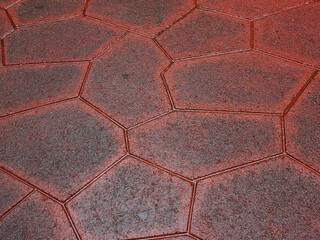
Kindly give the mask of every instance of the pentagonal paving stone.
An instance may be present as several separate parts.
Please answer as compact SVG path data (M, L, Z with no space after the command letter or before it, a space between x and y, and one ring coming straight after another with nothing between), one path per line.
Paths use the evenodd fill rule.
M25 65L1 68L0 71L0 116L30 108L76 96L79 92L81 83L83 81L88 63L65 63L63 64L49 64L29 65Z
M81 15L85 4L85 0L67 0L69 1L61 0L24 0L19 2L12 7L8 9L9 12L13 18L16 25L21 25L39 22L44 21L48 21L60 19L73 16Z
M190 199L191 195L191 185L184 181L171 175L131 158L126 158L125 160L113 168L92 185L70 202L67 206L83 239L118 239L144 237L186 231Z
M176 107L182 108L231 110L252 111L275 112L281 113L311 76L314 70L288 61L251 51L212 57L174 63L165 74L165 78L168 84Z
M14 30L13 29L13 28L4 10L0 8L0 38L3 38L4 36Z
M101 0L91 0L88 4L88 8L86 12L87 15L103 19L109 22L125 26L126 27L146 34L152 36L159 32L165 28L194 7L194 0L174 0L176 1L164 0L159 1L157 0L144 0L134 1L112 0L107 1Z
M314 3L278 14L267 17L255 22L255 47L271 53L316 66L320 66L320 33L319 22L320 2Z
M66 217L61 206L58 205L51 200L38 193L33 193L29 198L22 202L22 203L0 222L0 234L2 239L11 240L19 239L23 240L34 239L77 239L74 234L73 230Z
M262 0L257 0L251 1L253 0L198 0L199 5L202 7L209 8L213 10L216 10L236 15L247 18L254 18L263 16L281 11L297 6L310 2L309 0L284 0L280 1L276 0L267 0L269 1Z
M170 114L129 131L129 143L131 152L152 162L190 178L196 178L217 171L281 152L280 129L279 117L267 116L250 116L226 114L200 113L191 113L179 112Z
M20 176L60 199L64 199L82 186L92 178L117 160L125 153L125 149L123 135L123 131L115 125L90 108L79 100L73 100L53 106L49 106L35 110L26 112L2 119L0 122L0 164Z
M113 47L111 51L107 51L102 57L94 63L90 72L83 96L83 97L91 102L103 111L126 126L130 126L139 122L168 111L170 106L160 74L163 69L169 65L170 61L154 43L151 39L130 35L120 44Z
M109 26L90 20L83 18L75 19L50 23L45 23L23 27L18 29L13 33L4 39L5 48L7 59L6 58L7 63L44 62L74 60L89 60L91 59L120 36L124 32L121 30L117 30Z
M287 147L287 151L291 154L307 164L320 171L320 148L319 150L320 142L320 77L319 73L316 77L306 89L302 95L298 100L285 118L286 133Z
M279 159L266 162L229 173L216 176L199 183L197 190L192 223L191 232L196 234L203 239L236 239L259 239L320 239L319 223L320 215L320 194L319 190L320 184L320 177L288 159L283 157Z
M0 200L1 198L0 205L0 216L2 215L20 201L24 197L29 193L33 190L32 189L5 173L1 171L0 172Z
M226 52L244 49L248 49L250 44L249 29L249 22L245 20L240 19L217 13L205 11L198 9L190 14L157 37L159 42L171 56L176 59L218 53Z

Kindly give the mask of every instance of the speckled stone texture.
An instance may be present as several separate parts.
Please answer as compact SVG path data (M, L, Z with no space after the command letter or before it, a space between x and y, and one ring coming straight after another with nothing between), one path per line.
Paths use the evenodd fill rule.
M133 238L171 233L182 232L186 230L191 193L191 185L178 178L158 170L129 157L105 175L68 204L71 214L75 218L81 234L87 239L97 239L101 238L116 239Z
M238 239L316 239L320 238L319 224L320 212L319 206L320 202L320 177L286 158L279 158L279 159L267 162L243 169L234 172L213 177L200 183L197 190L198 194L196 198L193 219L192 232L205 239L234 239L236 235Z
M315 0L68 0L0 0L0 239L117 240L144 240L289 239L320 239L320 183L320 51L320 2Z

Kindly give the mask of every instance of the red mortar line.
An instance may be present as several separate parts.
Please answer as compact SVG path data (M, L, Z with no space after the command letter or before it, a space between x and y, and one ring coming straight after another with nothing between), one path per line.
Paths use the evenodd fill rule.
M92 66L92 62L89 62L89 63L86 70L85 75L80 87L77 97L81 97L82 94L84 89L84 85L85 85L90 71Z
M250 21L250 46L253 50L254 46L254 22L252 21Z
M187 235L189 234L182 232L184 233L177 233L173 234L161 235L150 237L151 236L147 237L136 238L124 239L127 240L152 240L165 239L169 240L175 237L189 236Z
M127 130L124 130L124 138L125 142L126 152L129 153L130 152L130 148L129 143L128 134Z
M225 12L224 11L212 9L204 7L199 6L198 9L205 11L212 12L218 14L225 15L230 17L237 18L243 20L250 21L251 19L249 18L234 14Z
M172 110L176 109L175 108L175 106L174 101L172 96L168 85L166 81L166 79L164 75L171 66L173 63L172 61L160 74L162 80L167 94L168 99L170 103Z
M8 9L4 9L5 12L7 17L9 20L14 30L15 29L17 28L17 27L14 22L12 18L7 10Z
M232 114L249 115L253 115L272 116L278 116L278 117L282 115L281 113L263 112L248 111L244 111L238 110L240 111L232 110L221 110L217 109L213 110L197 109L186 109L177 107L174 111L177 112L189 112L204 113L208 113L227 114Z
M23 202L31 196L36 190L34 189L32 190L20 200L8 210L2 215L0 217L0 221L1 221L8 215L13 211Z
M113 163L108 167L100 173L93 178L82 187L74 193L72 194L67 198L66 197L65 201L61 203L64 205L65 205L72 200L81 193L85 190L95 182L103 175L118 164L119 163L123 161L129 154L127 153L124 155L119 159Z
M85 0L84 9L83 7L82 15L85 16L86 16L86 11L88 7L89 0Z
M262 19L273 15L280 14L284 12L286 12L303 6L315 3L320 0L315 0L317 1L311 1L297 5L289 7L286 8L275 12L269 13L269 14L267 13L261 16L256 17L252 18L253 21L254 19L254 21Z
M128 27L117 24L115 24L103 19L100 19L100 18L88 15L85 16L85 17L94 21L98 21L110 26L111 26L115 28L122 29L128 32L139 35L145 37L149 38L150 39L154 38L154 36L151 36L139 31L129 28Z
M319 71L317 70L316 70L307 81L302 87L295 97L290 103L286 109L285 109L283 113L284 115L288 114L288 113L300 97L311 82L315 77Z
M282 151L285 152L286 152L286 137L285 126L285 122L283 114L280 118L281 126L281 135L282 147Z
M190 204L189 211L187 226L187 232L190 233L191 229L193 213L194 207L196 196L196 194L198 182L194 182L192 192Z
M170 111L163 113L154 117L150 118L146 120L136 124L130 127L126 128L124 128L128 131L129 131L140 126L150 122L157 119L167 115L173 112L175 110L170 110Z
M291 160L299 164L305 168L309 170L319 176L320 176L320 172L310 166L306 164L300 160L296 158L290 154L289 153L285 153L285 156L289 157Z
M196 182L204 180L215 176L227 173L250 166L252 166L263 162L270 161L276 158L287 155L284 153L279 153L274 155L260 159L261 160L256 160L246 163L232 167L209 174L195 179Z
M128 36L128 32L126 32L124 33L117 38L112 42L110 43L94 57L89 61L92 63L99 58L104 54L111 49L112 49L113 46L116 45L126 37L127 34Z
M7 9L22 1L23 0L18 0L16 1L10 5L5 8L6 9Z
M0 167L0 171L1 170L15 179L32 188L36 190L43 195L47 197L57 203L61 205L63 202L45 191L41 189L35 185L26 180L15 174L2 167Z
M47 61L31 62L14 63L5 64L5 66L9 67L13 66L17 66L32 65L50 64L55 64L72 63L89 63L90 61L91 60L80 59L78 60L68 60L52 61Z
M1 119L13 116L14 115L22 113L31 111L43 108L49 106L54 105L65 102L70 101L72 101L78 99L78 97L72 97L70 98L69 98L53 102L49 103L34 107L25 109L23 110L8 114L0 116L0 120Z
M176 177L189 183L192 185L194 184L194 181L186 177L174 172L170 170L160 166L154 163L144 159L132 153L129 153L129 156L137 160L150 166L158 169Z
M78 229L76 227L76 225L75 225L73 220L68 210L65 205L66 204L62 204L62 207L65 214L69 222L69 223L71 226L75 235L77 236L75 237L79 240L81 240L81 238L78 232Z
M112 122L116 125L124 130L127 129L127 128L117 121L105 113L100 109L87 100L82 97L79 97L78 99L90 107L103 116Z
M160 35L167 30L171 28L171 27L185 18L196 9L198 8L195 5L193 8L188 11L188 12L181 16L176 20L169 25L167 26L159 32L158 33L154 35L154 38L158 37Z
M227 52L215 53L204 55L194 56L182 58L173 59L173 62L178 62L190 60L195 60L205 58L213 57L217 56L230 55L230 54L246 52L252 51L252 49L250 48L246 49L231 51Z
M171 60L172 63L173 61L173 59L169 54L158 41L154 38L152 39L159 49Z
M284 60L297 64L301 65L302 66L311 68L317 70L315 69L319 69L319 67L314 66L314 65L302 62L295 60L285 57L275 54L271 53L261 49L256 48L252 49L257 52L258 52L274 57Z

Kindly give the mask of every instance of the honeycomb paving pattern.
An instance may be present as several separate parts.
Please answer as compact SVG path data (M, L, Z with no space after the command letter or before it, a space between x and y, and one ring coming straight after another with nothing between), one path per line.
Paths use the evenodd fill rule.
M61 239L66 240L119 239L123 240L142 239L202 240L227 239L320 239L320 121L320 27L320 2L315 0L256 0L252 1L228 0L109 0L0 0L0 239Z
M234 239L234 235L239 239L318 239L320 236L319 223L320 211L319 207L320 201L320 193L319 188L320 180L319 176L305 169L296 163L292 163L288 158L283 157L273 161L267 162L236 171L228 174L224 174L216 176L199 183L197 190L199 193L195 201L193 224L190 231L205 239Z
M152 40L141 37L130 35L125 38L123 42L117 46L113 47L112 50L105 53L102 58L94 62L84 89L83 97L91 102L122 124L128 127L138 123L142 121L170 110L170 104L160 75L161 71L169 65L170 61L154 43Z
M78 16L82 15L82 11L86 0L70 0L66 1L62 0L27 0L25 1L21 1L16 4L8 10L12 15L14 17L14 21L16 25L23 25L41 22L42 21L47 21L61 19L74 16Z

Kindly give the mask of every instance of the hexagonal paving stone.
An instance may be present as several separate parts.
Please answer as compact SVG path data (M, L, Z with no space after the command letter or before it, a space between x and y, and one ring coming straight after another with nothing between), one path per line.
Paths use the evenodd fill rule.
M131 158L126 158L125 160L113 168L69 203L67 205L78 229L81 236L85 239L119 239L152 236L186 231L191 192L191 185L184 181L171 175Z
M255 1L249 0L198 0L199 6L228 13L252 19L252 18L261 17L270 14L288 9L297 6L310 2L310 0L267 0L269 1L263 0L253 0Z
M1 198L0 205L0 216L2 215L20 201L24 197L33 190L24 184L5 173L1 171L0 172L0 200Z
M12 31L13 31L13 28L4 10L2 9L0 9L0 38L2 38L7 34Z
M84 90L83 97L91 102L103 111L126 126L130 126L159 114L169 111L171 107L160 75L161 71L169 65L170 61L154 43L151 39L130 35L120 44L113 47L111 51L106 52L102 57L94 63L90 72L87 83Z
M16 25L21 25L45 21L61 19L68 17L75 16L81 16L85 4L85 0L67 0L69 1L61 0L25 0L19 2L8 10L10 14L13 18Z
M298 100L285 118L286 133L287 147L287 151L291 154L307 164L320 171L320 151L319 147L320 143L320 77L319 72L316 77L306 89L302 95Z
M131 130L128 132L130 149L132 153L151 161L154 163L190 178L195 178L203 176L207 174L258 159L281 152L280 127L280 122L278 117L268 116L263 116L203 113L194 113L177 112L168 115Z
M167 0L142 0L134 1L112 0L107 1L101 0L90 0L88 4L88 8L86 12L87 15L103 19L109 22L125 26L126 27L146 34L152 36L159 32L165 28L194 7L194 0L177 0L173 1Z
M288 159L283 157L279 159L266 162L229 173L213 177L202 182L198 185L191 231L204 239L236 239L254 239L320 239L319 225L320 213L320 194L319 190L320 184L320 177Z
M61 100L77 96L87 68L87 63L66 63L62 64L50 64L28 65L0 68L0 115L4 115L30 108L35 107L52 102Z
M180 108L234 110L249 111L276 112L281 113L289 104L297 93L310 77L314 70L300 65L256 52L245 52L181 62L174 63L165 75L166 80L168 84L176 107Z
M320 33L319 22L320 2L314 3L301 7L278 14L267 17L255 22L255 47L262 50L285 57L301 62L316 66L320 66Z
M197 9L190 14L185 18L177 23L157 37L157 39L161 45L166 49L171 56L176 59L218 53L249 49L250 45L249 22L245 20L240 19L221 14L201 10Z
M2 119L0 122L0 165L6 168L60 199L64 199L74 192L95 176L121 157L125 153L125 149L123 135L123 131L115 125L90 108L79 100L73 100L53 106L49 106L35 110L26 112Z
M36 239L77 239L74 234L73 230L66 217L61 206L58 205L51 200L38 193L33 193L28 199L24 201L15 209L2 221L0 223L0 234L2 239L11 240L17 239L21 240Z
M99 23L95 21L83 18L79 19L75 19L50 23L44 23L36 25L32 25L17 29L16 31L4 39L5 49L7 58L6 62L10 64L13 63L38 62L64 61L71 60L90 60L102 50L116 40L123 32L122 30L115 29L107 25Z

